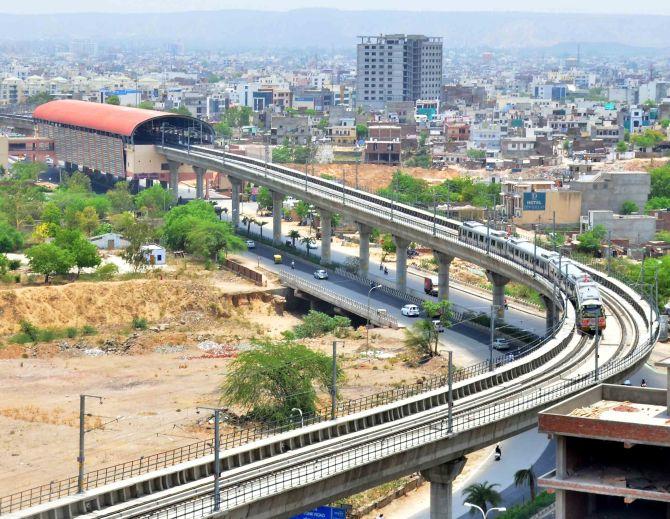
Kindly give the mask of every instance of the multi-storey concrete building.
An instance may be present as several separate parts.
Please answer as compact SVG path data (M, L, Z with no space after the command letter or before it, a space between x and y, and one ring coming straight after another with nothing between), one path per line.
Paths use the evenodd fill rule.
M357 47L357 101L359 105L381 110L388 101L415 101L419 99L440 99L442 84L442 39L417 35L408 35L396 34L381 36L363 36Z

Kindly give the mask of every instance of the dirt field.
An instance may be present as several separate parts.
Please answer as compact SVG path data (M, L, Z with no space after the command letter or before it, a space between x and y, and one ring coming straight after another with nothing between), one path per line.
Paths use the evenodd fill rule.
M77 283L61 286L5 289L0 294L0 426L3 447L0 451L0 496L76 474L79 393L104 396L103 404L90 400L87 426L95 430L87 434L87 469L99 468L180 446L211 436L211 432L195 409L198 405L216 405L231 355L250 344L250 339L264 335L275 337L299 323L301 317L287 313L277 316L275 300L238 280L235 284L219 273L191 281L168 279L137 280L121 282ZM445 359L437 358L421 368L408 368L405 362L401 331L376 330L371 333L371 348L384 353L377 360L364 357L365 335L357 331L339 350L347 378L342 388L342 399L354 398L415 381L445 369ZM26 345L10 344L7 337L17 329L16 320L29 317L38 326L96 325L97 335ZM330 354L333 336L303 341L309 345ZM135 314L147 317L150 325L147 330L133 330L129 322ZM325 405L329 396L320 394Z
M400 169L398 166L388 166L369 164L359 164L358 169L358 184L360 188L369 191L375 191L388 185L394 173ZM356 164L314 164L314 173L318 176L328 175L341 181L344 175L345 184L352 187L356 186ZM429 182L437 182L456 177L462 174L458 169L448 168L443 170L408 167L402 167L402 171L415 177L424 179ZM304 171L305 165L292 165L293 168ZM308 172L312 174L312 164Z

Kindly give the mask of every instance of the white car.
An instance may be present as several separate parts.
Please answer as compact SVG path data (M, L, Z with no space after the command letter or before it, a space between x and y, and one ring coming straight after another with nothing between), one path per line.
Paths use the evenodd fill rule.
M510 349L511 345L510 341L508 339L502 338L498 338L494 340L493 344L493 348L497 350L502 351Z
M412 317L416 317L420 315L420 310L418 306L413 304L406 304L408 305L404 305L401 309L401 314L405 316Z
M248 249L255 249L256 246L254 241L252 240L246 240L246 244Z
M319 269L314 272L314 278L321 280L324 280L328 279L328 274L326 270L322 269Z

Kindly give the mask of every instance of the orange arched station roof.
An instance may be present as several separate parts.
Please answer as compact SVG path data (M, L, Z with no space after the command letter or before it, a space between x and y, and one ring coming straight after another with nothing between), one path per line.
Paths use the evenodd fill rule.
M74 100L54 100L38 106L34 111L33 119L80 127L130 137L139 125L153 119L165 117L178 117L188 119L192 118L171 113L137 108Z

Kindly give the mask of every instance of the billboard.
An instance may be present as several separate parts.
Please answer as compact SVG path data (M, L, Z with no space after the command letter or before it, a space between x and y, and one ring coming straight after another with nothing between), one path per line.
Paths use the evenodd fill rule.
M345 509L326 506L322 506L308 512L303 513L293 517L290 519L346 519L346 514Z
M523 192L523 211L544 211L546 208L546 192Z

